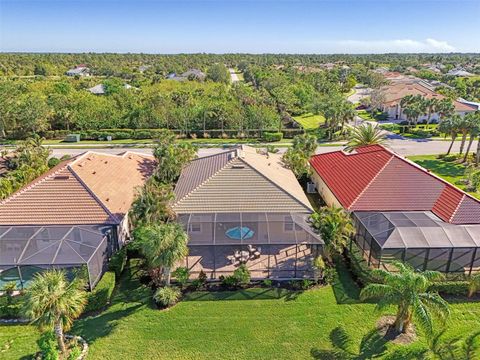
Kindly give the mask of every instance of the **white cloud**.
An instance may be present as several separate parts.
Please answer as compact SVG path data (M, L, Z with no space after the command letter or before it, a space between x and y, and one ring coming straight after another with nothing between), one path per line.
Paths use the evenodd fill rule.
M340 46L344 48L346 53L384 53L397 52L401 53L418 52L426 52L430 53L439 52L451 52L455 51L455 47L449 44L445 41L441 41L429 38L423 41L408 39L380 40L344 40L337 42L337 46Z

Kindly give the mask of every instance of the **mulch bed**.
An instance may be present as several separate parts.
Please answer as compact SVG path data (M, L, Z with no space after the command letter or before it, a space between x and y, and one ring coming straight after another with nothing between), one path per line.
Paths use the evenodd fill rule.
M393 325L395 320L395 316L383 316L378 320L376 325L379 333L384 339L393 343L403 345L413 343L416 339L416 333L414 325L411 323L406 332L407 333L399 333L394 329Z

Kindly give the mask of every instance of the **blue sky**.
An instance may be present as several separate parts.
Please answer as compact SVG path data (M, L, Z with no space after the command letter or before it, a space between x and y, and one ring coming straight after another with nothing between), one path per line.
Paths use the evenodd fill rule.
M36 0L0 0L0 51L73 52L141 52L152 53L207 52L224 53L228 52L277 53L350 53L413 52L480 52L480 0L461 1L449 0L309 0L242 0L177 1L133 0L58 0L54 1Z

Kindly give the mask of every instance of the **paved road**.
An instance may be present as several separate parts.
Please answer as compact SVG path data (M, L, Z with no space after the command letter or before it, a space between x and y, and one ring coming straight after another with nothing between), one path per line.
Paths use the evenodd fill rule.
M231 78L232 83L234 83L240 81L240 78L239 80L238 76L233 68L229 68L229 70Z
M370 88L362 87L355 87L355 93L348 97L348 100L353 103L357 103L360 102L361 99L370 95L371 90Z
M391 149L400 154L405 156L429 154L439 154L444 153L448 150L449 142L447 141L431 140L419 140L403 139L393 135L387 142L387 144ZM148 148L134 148L130 149L114 148L102 148L96 149L93 148L90 150L94 151L112 154L117 154L128 150L134 152L151 154L152 149ZM86 151L85 149L62 149L56 148L52 150L52 156L59 157L66 154L73 156ZM205 156L217 153L223 151L221 148L199 148L199 156ZM319 146L317 149L317 153L323 153L342 149L342 146ZM460 142L456 141L453 148L453 152L459 152ZM472 149L476 149L477 143L476 140L472 146ZM285 148L281 148L281 152L285 151Z

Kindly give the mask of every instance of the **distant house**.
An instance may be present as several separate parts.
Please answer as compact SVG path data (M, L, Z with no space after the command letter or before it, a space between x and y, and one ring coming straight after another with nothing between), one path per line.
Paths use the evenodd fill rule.
M449 76L462 77L468 77L473 76L475 75L462 69L452 69L445 74Z
M94 287L107 267L110 256L123 245L129 236L128 212L133 201L137 187L142 186L154 170L156 160L151 156L127 152L121 155L111 155L91 152L87 152L74 158L62 162L0 203L0 286L9 281L16 281L19 286L26 286L35 273L50 268L64 268L68 270L86 266L90 287Z
M397 81L382 88L385 99L380 109L384 112L387 113L390 120L406 121L408 120L400 104L403 98L408 95L420 95L425 98L432 99L430 98L444 99L444 96L435 92L432 86L421 81L417 81ZM465 115L465 114L476 110L473 106L454 100L455 112L460 115ZM430 116L430 121L438 121L439 117L439 114L435 113ZM425 115L420 117L419 121L425 120L428 117Z
M90 76L90 70L87 66L82 64L83 65L79 65L74 68L67 71L66 74L68 76Z
M204 81L206 77L206 74L201 71L197 69L191 69L179 75L175 73L171 73L166 76L167 79L178 81L184 81L191 80Z
M88 89L87 90L91 93L95 95L104 95L105 93L105 85L103 84L99 84L95 86ZM124 84L124 89L130 89L134 88L132 86L128 84Z
M372 145L359 148L351 153L336 151L312 156L310 162L312 169L312 180L327 205L341 207L352 214L357 230L355 241L362 252L368 265L372 267L391 270L391 262L395 260L408 263L419 270L429 270L466 275L480 271L480 201L414 163L379 145Z
M291 170L284 167L279 154L261 154L253 147L243 146L238 148L194 160L183 170L175 188L175 202L172 207L189 236L189 254L181 265L189 268L191 274L196 276L203 270L210 279L217 279L222 275L231 274L240 264L245 264L251 272L252 278L268 278L284 279L313 277L313 259L320 254L323 244L320 237L310 226L308 220L313 210L303 190Z
M144 72L150 68L151 68L151 65L142 65L138 67L139 72L143 73Z

